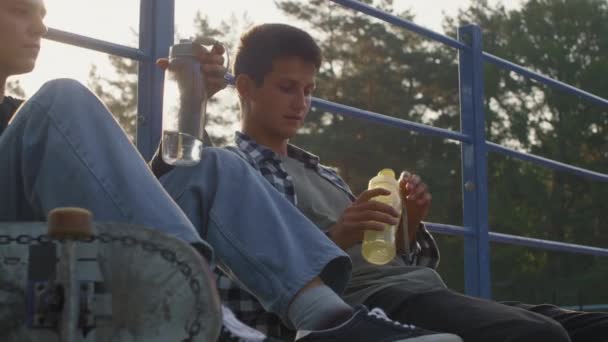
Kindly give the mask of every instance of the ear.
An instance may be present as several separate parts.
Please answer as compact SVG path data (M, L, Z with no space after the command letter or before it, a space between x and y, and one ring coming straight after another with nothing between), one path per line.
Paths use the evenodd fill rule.
M235 85L239 95L242 99L248 99L252 96L255 84L254 85L254 80L249 77L249 76L245 74L241 74L236 78Z

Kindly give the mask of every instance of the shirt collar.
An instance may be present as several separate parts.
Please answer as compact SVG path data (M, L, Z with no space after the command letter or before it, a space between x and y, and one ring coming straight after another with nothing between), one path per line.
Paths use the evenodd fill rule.
M279 158L278 154L266 147L257 143L250 137L239 131L235 131L235 143L241 150L248 151L255 151L260 152L255 154L250 153L255 163L258 163L269 160L278 160ZM288 156L301 162L306 166L316 168L320 162L320 158L317 156L294 145L288 144L287 149Z

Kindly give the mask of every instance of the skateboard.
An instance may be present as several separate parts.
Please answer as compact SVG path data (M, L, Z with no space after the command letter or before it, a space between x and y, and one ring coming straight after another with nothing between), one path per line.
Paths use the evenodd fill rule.
M50 213L48 222L18 223L0 223L0 342L73 342L138 341L155 342L188 341L216 341L221 327L221 307L213 277L204 258L187 243L154 230L134 225L110 223L92 223L88 212L75 208L61 208Z

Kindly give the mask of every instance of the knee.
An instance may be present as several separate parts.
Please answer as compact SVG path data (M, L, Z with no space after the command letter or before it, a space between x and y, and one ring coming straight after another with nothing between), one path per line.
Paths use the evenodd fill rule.
M187 167L183 167L179 166L172 169L168 174L174 175L179 174L179 178L186 179L190 182L199 183L201 178L205 182L212 181L214 184L219 176L225 177L234 176L235 172L243 168L247 167L246 163L235 154L222 148L210 147L206 147L202 151L201 161L195 165ZM168 178L175 178L176 176L169 177L164 175L160 179L165 182Z
M78 81L71 79L55 79L45 83L36 94L30 98L30 101L37 104L42 111L50 115L52 114L59 119L77 122L83 118L90 122L102 123L111 118L111 114L95 94L92 93L88 88Z
M73 79L64 78L58 79L51 80L45 83L40 89L32 98L43 97L54 97L61 96L69 98L76 94L86 92L90 93L89 89L79 82Z
M220 166L224 170L229 170L233 172L241 170L249 171L249 164L235 153L228 150L224 148L210 147L203 150L203 162L207 160L213 160L213 164Z
M36 122L40 122L40 116L50 116L51 112L62 113L58 116L61 118L70 115L75 111L67 109L66 104L75 103L77 98L82 98L82 94L87 93L92 94L88 89L76 80L68 79L56 79L45 83L37 92L30 97L18 111L18 117L28 120L36 117Z
M495 338L486 340L501 340L513 342L535 342L540 341L563 342L571 342L568 334L562 325L552 318L524 309L507 306L502 309L498 324L492 326L495 327L489 335Z
M95 96L91 93L89 89L76 80L70 79L57 79L46 82L27 102L35 103L37 107L49 111L52 109L63 112L62 115L68 115L73 111L65 109L72 107L76 104L81 102L86 98L94 98Z
M564 327L555 320L543 317L545 319L541 321L535 322L528 322L527 326L525 330L526 332L524 338L518 341L524 342L541 341L564 342L571 342L568 334Z
M78 81L71 79L63 78L65 79L57 79L46 82L40 89L40 90L33 95L30 100L36 102L40 105L51 107L81 107L85 105L93 104L97 105L101 104L97 96L88 88Z
M216 159L225 160L240 159L236 154L224 148L214 147L209 147L205 148L203 153L212 158Z
M551 319L549 325L546 329L546 331L548 338L547 340L556 341L570 342L569 334L561 324Z

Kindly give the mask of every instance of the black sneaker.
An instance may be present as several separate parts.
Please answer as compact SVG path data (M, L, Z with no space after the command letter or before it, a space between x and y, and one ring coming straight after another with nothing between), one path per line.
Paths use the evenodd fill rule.
M348 342L462 342L462 339L456 335L444 333L439 333L426 330L411 325L403 324L390 320L382 310L378 308L368 311L363 305L355 307L354 315L347 321L337 327L325 330L311 331L298 331L296 338L296 342L339 342L343 341Z
M220 334L217 341L220 342L280 342L280 341L267 336L261 332L250 327L238 320L232 311L222 304L222 320L223 322Z

